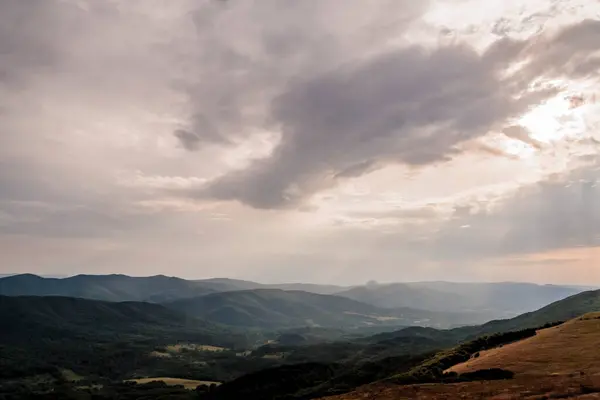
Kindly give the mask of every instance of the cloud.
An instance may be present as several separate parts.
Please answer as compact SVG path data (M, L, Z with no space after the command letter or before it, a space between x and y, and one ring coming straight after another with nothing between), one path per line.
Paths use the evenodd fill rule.
M211 197L224 200L237 200L256 208L282 208L297 207L318 191L334 186L339 178L359 175L376 167L396 162L416 167L447 161L461 152L460 144L485 135L490 131L506 129L508 136L516 136L534 146L540 146L523 132L517 132L509 123L558 91L550 85L531 86L535 79L568 76L579 78L588 77L597 61L591 52L592 40L598 39L597 21L584 21L577 25L566 28L553 37L541 36L525 41L502 39L491 46L481 55L467 45L442 46L431 51L418 45L387 52L333 69L319 75L291 81L286 90L272 101L270 109L272 124L281 128L281 141L270 157L257 161L245 170L232 172L191 194L197 197ZM532 59L525 67L507 76L507 70L515 63Z
M431 12L443 10L438 1L374 0L356 7L343 0L286 2L275 0L253 1L139 0L1 0L0 11L0 253L16 268L80 269L144 274L177 265L173 273L195 277L212 273L217 264L221 275L294 277L299 280L337 279L358 280L372 273L393 278L408 273L418 280L419 265L446 260L455 262L576 245L596 245L595 189L579 182L577 176L521 189L513 200L502 184L512 179L529 182L544 176L547 160L565 164L580 152L563 151L562 145L579 146L580 136L557 144L536 142L514 119L557 91L543 82L555 79L597 80L598 21L589 20L559 28L549 22L559 11L534 23L549 26L540 36L524 40L522 33L531 31L522 16L489 14L481 24L487 6L451 1L445 9L483 7L449 25L454 37L439 37L439 27L430 23ZM482 153L489 131L497 138L522 141L557 158L505 157L506 149L494 142ZM460 193L502 185L501 204L494 208L484 201L460 209ZM345 193L342 183L357 183L359 193ZM496 33L508 37L485 36L498 18ZM454 207L453 219L443 222ZM343 274L348 264L355 270Z
M528 56L532 58L531 62L525 69L526 76L530 79L543 75L549 75L556 78L597 78L600 67L600 54L597 43L600 38L600 21L587 19L566 28L557 33L550 41L541 40L532 45L528 52Z
M530 132L525 128L519 125L514 125L506 127L502 132L508 137L519 140L537 149L541 149L543 147L543 143L530 136Z
M526 186L511 194L493 208L477 210L469 207L457 210L452 219L440 228L428 245L439 260L461 260L533 253L542 253L549 250L600 246L600 171L596 163L590 166L580 168L567 174L557 175L539 183ZM459 229L465 225L469 225L469 229Z
M4 0L2 4L2 12L0 16L0 48L3 56L0 65L0 81L3 85L18 86L23 78L52 66L54 63L58 62L63 54L58 43L69 36L68 30L80 15L81 10L66 3L58 3L39 0L24 1L14 0Z
M201 136L191 132L185 130L179 129L174 131L174 135L181 143L184 148L189 151L195 151L199 149L201 140Z

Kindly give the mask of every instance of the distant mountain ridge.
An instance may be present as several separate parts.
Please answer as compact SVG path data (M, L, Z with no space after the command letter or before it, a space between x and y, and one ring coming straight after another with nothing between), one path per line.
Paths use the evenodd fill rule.
M441 312L459 310L489 312L493 318L512 317L522 313L532 311L551 303L581 292L588 288L582 287L505 282L493 283L418 282L359 286L336 294L381 307L393 308L402 305L408 307L416 307Z
M227 289L222 291L235 289L236 290L267 289L297 290L320 294L335 294L350 289L351 287L342 286L304 283L263 284L251 281L242 280L227 278L209 278L211 279L197 280L194 281L204 285L208 285L215 289L220 286Z
M593 290L576 294L569 297L552 303L535 311L522 314L512 319L491 321L482 325L480 331L473 334L483 333L484 334L521 329L530 328L557 321L566 321L587 313L596 312L600 312L600 290Z
M244 290L263 289L302 290L320 294L330 294L347 289L341 286L296 283L273 285L226 278L217 278L202 280L189 280L161 275L146 277L133 277L119 274L105 275L79 275L63 278L44 277L32 274L0 276L0 295L17 296L58 296L75 297L109 301L145 301L158 303L172 300L196 297L202 295L211 293Z
M423 336L437 340L446 340L450 339L456 342L474 338L484 335L534 328L559 321L567 321L587 313L600 312L600 290L592 290L583 292L555 302L532 312L525 313L513 318L490 321L480 325L466 326L445 330L417 327L409 327L393 332L377 334L363 340L378 342L409 337L419 337Z
M450 312L441 313L410 308L384 309L340 296L319 294L300 291L288 291L280 289L256 289L215 293L208 295L165 303L165 306L192 316L236 327L273 329L294 328L305 326L348 328L383 325L388 326L401 326L418 325L442 327L449 327L453 325L479 323L486 319L483 314Z
M277 284L265 284L249 281L224 278L216 278L200 280L189 280L161 275L146 277L132 277L124 275L79 275L66 278L51 278L28 274L0 277L0 295L17 296L65 296L117 302L122 301L138 301L162 303L225 292L274 289L340 296L381 308L408 308L441 312L485 314L487 319L509 318L522 313L535 310L553 302L583 291L585 287L503 282L497 283L414 282L410 283L371 284L351 287L299 283Z
M131 277L124 275L79 275L63 279L53 278L44 278L30 274L23 274L0 279L0 295L15 296L64 296L117 302L124 301L139 301L158 302L185 297L191 297L214 292L215 291L197 283L178 278L162 276L142 277Z

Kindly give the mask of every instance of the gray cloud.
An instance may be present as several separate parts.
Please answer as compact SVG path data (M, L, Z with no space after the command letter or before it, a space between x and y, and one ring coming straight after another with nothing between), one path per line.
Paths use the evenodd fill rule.
M181 143L184 148L189 151L195 151L200 148L200 144L202 140L200 136L196 134L182 129L174 130L174 135Z
M390 35L400 35L414 20L428 9L430 1L416 3L405 0L377 0L361 6L361 13L340 0L310 1L285 4L272 0L258 2L203 2L193 13L194 30L183 40L189 44L178 56L187 65L200 71L196 77L187 76L175 82L175 86L187 95L189 107L189 122L180 129L191 132L206 144L228 145L247 135L247 127L270 128L269 124L278 121L265 121L265 114L269 114L269 104L291 81L313 77L355 58L361 58L363 53L379 45L378 41L387 40ZM258 25L247 21L261 21Z
M544 75L557 77L580 78L597 77L600 66L600 55L597 54L600 37L600 21L588 19L562 30L549 41L540 40L529 48L528 53L533 59L529 66L525 69L525 76L531 79Z
M459 260L543 252L548 250L578 247L593 247L600 246L600 169L597 163L592 166L579 169L564 176L557 176L547 181L525 187L503 202L501 206L490 211L467 208L457 210L453 220L444 225L427 245L440 260Z
M552 92L543 90L526 93L524 83L501 79L499 74L524 45L506 40L493 47L481 56L466 46L443 47L431 52L417 46L381 55L369 60L333 70L314 78L292 82L284 93L273 100L271 110L273 124L282 127L282 140L270 158L258 161L246 170L229 174L195 195L238 200L257 208L282 208L295 206L317 191L334 185L337 178L360 174L373 168L359 168L396 162L417 166L446 161L461 151L457 145L500 127L510 118L519 115Z
M256 208L279 208L294 207L317 191L334 185L337 179L348 175L355 176L379 166L394 162L417 166L446 161L460 152L458 145L495 129L501 129L507 122L554 93L553 89L540 87L526 91L532 81L541 76L565 76L580 77L597 72L598 59L590 55L599 37L599 21L584 21L579 24L566 28L553 37L536 37L528 41L500 40L480 56L474 50L464 46L442 47L432 51L414 47L388 53L332 70L317 76L290 82L286 91L273 100L270 111L273 125L281 127L282 140L270 158L258 161L246 170L231 173L207 187L195 192L195 196L240 201ZM533 61L515 76L501 77L507 67L527 57L533 57ZM509 127L506 134L522 140L527 136ZM528 144L539 147L539 143L529 139Z
M59 4L41 0L20 1L16 0L3 0L0 16L0 48L2 52L2 61L0 65L0 82L6 85L17 85L22 77L48 67L59 60L61 56L61 49L57 45L67 34L68 28L79 15L77 8L64 3ZM55 7L59 7L58 13Z

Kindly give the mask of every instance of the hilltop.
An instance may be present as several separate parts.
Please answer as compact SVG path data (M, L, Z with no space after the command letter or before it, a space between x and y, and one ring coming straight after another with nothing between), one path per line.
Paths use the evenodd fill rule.
M600 313L590 313L557 326L539 330L535 335L490 349L474 353L469 360L452 366L445 371L447 376L479 373L483 371L495 370L507 371L514 374L514 378L481 382L470 382L405 385L396 384L391 381L383 381L365 386L352 393L326 398L330 400L356 400L365 398L386 400L410 398L435 399L469 398L520 399L577 398L600 398L600 359L596 356L600 345ZM416 366L415 370L423 369Z
M567 375L581 371L591 375L600 373L600 360L597 355L600 348L600 313L590 313L561 325L539 331L535 336L497 348L480 352L478 357L452 367L448 370L460 373L471 372L482 369L497 368L508 369L519 376L530 375Z

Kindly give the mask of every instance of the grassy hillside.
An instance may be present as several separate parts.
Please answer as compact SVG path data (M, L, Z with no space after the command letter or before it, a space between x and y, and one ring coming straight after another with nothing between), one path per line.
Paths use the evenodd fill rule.
M351 393L330 398L330 400L356 400L366 398L388 399L411 398L443 399L456 398L509 398L513 399L598 398L600 391L600 361L597 356L597 350L600 346L600 313L590 313L554 327L538 330L536 334L523 336L520 340L511 340L501 346L493 346L486 350L464 354L464 361L457 363L452 361L450 356L460 355L460 349L468 346L464 345L452 350L443 352L413 369L409 373L421 370L433 363L439 363L443 368L443 361L448 361L450 368L445 370L445 379L460 376L481 374L485 371L507 371L512 375L512 379L489 380L482 382L439 383L442 379L438 379L426 385L400 385L386 381L363 387Z
M377 342L404 337L426 337L436 340L452 341L456 343L466 340L470 340L479 336L538 327L551 323L569 320L583 314L600 311L600 289L577 294L550 304L535 311L526 313L513 318L490 321L485 324L460 327L447 330L442 330L430 328L414 327L404 328L398 331L381 333L361 339L364 342Z
M382 325L393 326L422 325L445 326L452 323L468 323L483 319L478 315L453 313L439 313L408 308L394 309L384 309L338 296L322 295L299 291L285 291L277 289L258 289L254 290L216 293L191 299L180 300L164 304L169 307L189 315L232 326L274 329L291 328L304 326L343 327L349 328Z
M539 331L535 336L500 347L481 352L478 357L454 366L449 370L459 373L469 372L482 369L497 368L507 369L517 374L535 375L544 374L548 375L559 374L567 374L578 370L585 366L585 372L591 374L600 373L600 360L597 356L597 350L600 346L600 313L590 313L558 326Z

